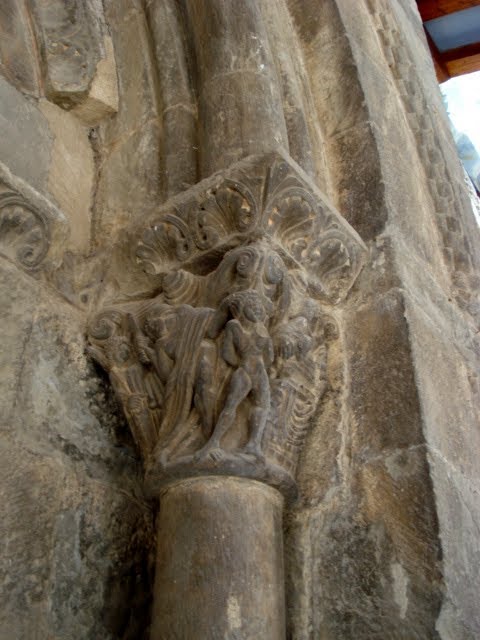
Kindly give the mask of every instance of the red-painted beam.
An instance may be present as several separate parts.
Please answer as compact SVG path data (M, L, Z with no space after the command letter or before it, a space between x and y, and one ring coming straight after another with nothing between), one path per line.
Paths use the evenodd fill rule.
M424 22L459 11L477 6L480 6L480 0L417 0L419 11L423 21Z

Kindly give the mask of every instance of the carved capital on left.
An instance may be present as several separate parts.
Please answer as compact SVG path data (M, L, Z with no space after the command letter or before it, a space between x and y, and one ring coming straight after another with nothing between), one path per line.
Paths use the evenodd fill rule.
M18 176L14 175L8 167L0 162L0 255L7 258L34 277L43 277L53 271L62 259L65 244L69 235L69 224L64 215L53 202Z
M11 192L0 193L0 253L27 269L34 269L38 267L47 254L50 242L48 228L40 213L30 205L18 194Z

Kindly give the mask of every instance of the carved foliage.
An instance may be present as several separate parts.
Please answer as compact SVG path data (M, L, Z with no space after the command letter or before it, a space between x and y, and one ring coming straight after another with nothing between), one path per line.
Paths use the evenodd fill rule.
M33 269L39 265L47 254L49 246L49 239L46 225L42 217L34 208L27 204L23 198L15 193L8 192L0 194L0 252L23 267L29 269Z
M187 204L183 209L177 208L166 212L145 231L137 250L137 255L148 272L159 273L171 263L182 263L194 257L198 252L212 249L231 234L248 231L253 227L258 217L254 198L246 186L227 179L220 187L207 190L200 203L196 201Z
M191 271L202 261L208 264L208 254L224 253L225 249L253 239L268 238L278 246L278 251L289 263L305 270L312 296L334 302L345 296L362 266L364 248L359 238L329 203L297 174L285 160L277 158L271 165L257 165L248 174L241 165L227 177L221 174L213 178L203 190L197 190L191 198L181 200L159 215L144 232L137 250L138 258L147 272L156 274L167 272L175 267L184 266Z

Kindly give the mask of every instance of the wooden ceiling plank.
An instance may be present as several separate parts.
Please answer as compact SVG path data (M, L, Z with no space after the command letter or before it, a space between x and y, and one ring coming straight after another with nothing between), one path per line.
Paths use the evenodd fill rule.
M445 63L450 77L453 77L477 71L480 71L480 54L477 55L455 60Z
M423 21L424 22L470 8L477 6L480 6L480 0L417 0L418 8Z

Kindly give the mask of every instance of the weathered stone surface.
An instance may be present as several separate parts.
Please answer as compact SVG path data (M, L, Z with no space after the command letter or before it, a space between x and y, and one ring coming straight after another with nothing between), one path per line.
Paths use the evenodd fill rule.
M198 169L197 164L197 157L199 145L198 136L198 117L190 59L185 45L186 35L184 13L180 4L167 1L146 0L146 14L153 45L152 49L158 81L158 92L162 121L162 129L160 135L160 151L161 155L160 178L163 196L170 197L192 186L197 180Z
M40 77L39 62L36 51L36 44L28 9L25 0L7 0L0 5L0 73L13 85L19 90L32 95L38 95L40 91Z
M50 133L53 139L48 180L48 190L60 207L69 221L70 231L69 245L82 253L87 253L90 245L91 211L95 175L94 156L93 150L88 137L88 130L79 123L77 119L50 102L42 101L39 108L49 122Z
M95 202L92 238L95 246L110 244L117 229L124 227L160 202L162 194L160 186L161 165L160 146L161 125L155 73L146 19L139 1L131 2L112 0L106 3L106 18L111 31L118 78L119 104L118 114L101 125L99 132L100 143L98 147L98 178Z
M103 42L104 57L98 62L93 79L89 88L88 94L80 104L74 107L72 113L83 123L89 126L94 126L98 124L106 118L115 114L118 110L118 93L115 61L111 37L105 36Z
M0 141L0 155L5 165L6 181L0 176L2 182L13 185L13 190L18 191L15 183L26 184L24 191L29 193L27 201L46 201L42 208L60 211L56 216L63 218L70 229L69 248L78 251L88 251L90 235L90 210L93 196L95 172L93 151L89 139L89 131L77 118L45 100L41 100L38 104L29 101L4 79L0 77L2 96L0 107L0 121L2 125L2 135ZM53 248L58 253L61 247L57 246Z
M480 633L480 619L477 606L480 583L477 569L480 558L480 544L478 536L478 498L480 491L480 475L478 467L479 431L468 426L479 424L478 400L480 391L478 380L480 370L478 336L465 326L461 342L454 338L454 334L461 326L458 318L433 313L430 305L420 307L415 300L409 300L407 317L412 330L412 340L416 358L415 363L425 418L427 439L429 446L429 461L435 494L444 562L443 568L447 591L437 625L441 638L474 638ZM437 393L443 399L439 403Z
M293 511L289 518L287 550L289 620L292 637L315 637L315 630L321 628L326 637L410 637L476 638L478 621L470 605L477 578L456 554L467 548L469 557L477 557L478 547L471 532L480 518L471 496L478 484L479 468L464 447L475 449L477 417L469 409L473 403L464 383L451 384L464 378L462 362L471 360L470 322L452 302L454 294L441 252L439 219L429 198L430 181L422 188L422 172L432 175L429 157L421 152L431 136L445 151L441 165L457 171L447 134L420 119L413 131L424 128L417 151L405 123L404 107L409 115L412 107L392 93L392 65L399 63L399 70L426 69L424 41L417 41L418 23L405 24L414 13L392 15L391 6L377 2L368 3L378 22L379 36L394 45L401 36L384 33L399 19L397 30L408 35L410 48L407 53L386 49L384 62L377 54L366 7L341 2L322 5L330 18L321 22L324 35L339 17L349 36L351 51L371 123L361 123L332 138L329 157L333 187L342 186L333 198L365 239L377 236L371 247L371 267L363 271L345 318L346 349L348 401L340 399L341 413L333 416L325 405L317 432L331 434L336 426L341 435L331 456L309 456L308 443L302 461L300 495L306 507ZM349 92L359 96L359 87L328 81L328 65L318 92L327 84L338 108L330 111L327 121L343 128ZM439 95L434 83L415 75L415 88L401 89L421 105L419 91L425 91L426 109L435 111ZM323 36L315 38L319 22L299 16L308 62L314 48L327 41ZM421 308L440 329L434 339L416 322L401 290L406 286L419 312ZM456 342L463 356L432 364L429 352L443 360L445 347ZM455 513L462 524L462 541L456 540L447 514ZM332 541L329 521L341 512L346 519ZM438 422L448 434L436 465ZM457 219L469 229L472 221L467 206ZM345 40L329 37L325 48L345 47ZM396 287L387 297L369 300L369 292L387 291ZM341 562L347 577L329 582ZM447 451L456 458L448 464L448 481L442 461ZM319 575L315 572L323 552L328 568ZM330 479L330 489L327 493L322 482L313 483L312 477ZM315 503L315 485L323 499L318 507L306 508ZM449 585L444 594L440 585L442 569ZM356 544L365 537L372 548ZM359 485L354 469L363 469ZM331 606L325 603L325 594L332 594ZM310 72L321 76L323 65ZM330 557L338 557L337 564L328 565ZM464 243L459 255L471 251ZM432 504L442 505L435 516ZM470 364L470 372L478 370L478 364ZM442 205L453 208L451 198ZM346 92L337 100L334 92ZM468 233L478 238L478 229ZM328 451L336 439L330 437ZM465 499L466 510L458 504ZM468 464L470 477L464 476Z
M95 68L101 57L98 42L94 36L93 21L89 3L78 0L65 1L61 0L34 0L33 9L42 55L42 63L46 97L50 100L67 109L80 102L86 97L95 73Z
M33 187L45 192L48 175L52 142L52 138L46 118L34 104L26 100L22 94L0 76L0 89L2 97L0 109L1 134L0 139L0 156L12 173L27 181Z
M159 123L155 119L133 131L117 144L103 147L102 156L98 167L99 175L95 200L95 213L92 224L92 239L95 245L112 243L116 229L128 226L135 218L144 216L158 206L159 180L157 171L151 169L153 164L158 170L159 163L158 146L158 138L160 131Z
M288 139L281 101L280 89L261 11L257 3L247 0L241 4L215 1L201 2L189 3L188 10L191 23L198 26L192 30L199 86L199 143L201 177L205 177L253 153L266 152L279 148L288 148ZM239 91L243 95L241 100L236 99Z
M0 530L5 543L0 562L1 585L0 638L42 638L140 638L146 629L149 603L148 560L152 521L149 506L142 497L134 451L113 405L105 395L105 387L85 358L82 340L82 318L50 292L2 259L1 287L3 340L0 352L1 389L1 483L4 502Z
M148 0L56 1L2 2L0 14L0 122L0 231L2 319L1 481L6 501L0 531L8 552L2 560L1 638L140 638L148 632L151 585L147 559L154 541L151 506L142 495L137 445L148 448L153 442L130 440L123 410L136 436L153 423L155 456L147 455L147 474L156 493L175 477L198 476L172 488L159 519L161 570L173 577L159 621L193 597L189 615L199 613L193 636L216 637L215 620L222 637L266 636L255 625L248 586L228 608L229 586L253 579L240 572L227 582L232 561L245 566L256 557L262 577L279 567L278 518L263 530L248 518L261 512L261 501L227 489L227 484L258 486L253 478L276 484L264 471L274 459L298 484L298 500L286 507L287 637L297 640L402 639L476 640L479 635L478 598L479 527L478 396L479 237L441 102L414 0L265 0L261 2ZM283 436L294 422L279 396L307 409L293 458L286 460ZM328 233L350 238L345 219L368 245L363 271ZM228 529L239 550L222 555L211 539ZM110 372L109 382L84 352L88 323L95 354ZM199 585L217 599L205 618L195 588ZM332 318L320 331L311 300ZM248 438L263 421L268 420L260 446ZM166 414L182 418L158 439ZM236 510L244 509L239 529L226 525ZM280 148L281 164L257 162ZM218 332L213 338L202 330L220 315ZM203 568L198 582L193 588L191 566ZM240 392L232 382L234 374L248 383ZM215 420L204 409L215 395ZM220 420L226 400L232 399L230 414ZM167 599L182 587L185 601ZM104 307L103 326L91 320ZM47 84L42 88L37 69L40 62ZM328 226L311 223L325 213ZM185 364L174 376L171 360ZM339 279L344 267L357 277Z

